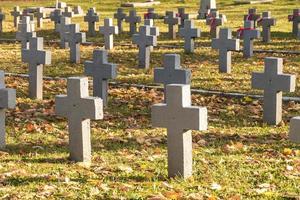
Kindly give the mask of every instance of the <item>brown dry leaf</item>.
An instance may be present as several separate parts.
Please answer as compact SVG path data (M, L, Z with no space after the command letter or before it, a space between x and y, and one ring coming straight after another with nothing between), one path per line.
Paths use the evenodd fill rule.
M29 123L26 124L26 132L28 133L36 131L37 129L35 125L35 124L29 122Z
M172 200L176 200L182 198L183 194L180 192L171 191L167 191L162 194L167 198Z

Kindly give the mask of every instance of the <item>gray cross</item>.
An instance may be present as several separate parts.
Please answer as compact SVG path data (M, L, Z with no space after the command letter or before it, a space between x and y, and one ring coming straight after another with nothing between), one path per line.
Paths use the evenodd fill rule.
M138 55L139 63L139 68L148 69L150 65L150 58L151 46L156 46L157 44L157 37L150 34L150 26L140 26L139 29L139 33L133 35L133 43L137 44L139 48L139 57Z
M1 8L0 10L0 33L4 32L3 31L3 22L5 19L5 15L3 11L2 10Z
M283 58L274 58L270 57L265 59L265 69L264 73L252 73L252 88L264 90L264 94L263 117L263 121L270 125L276 125L280 123L282 119L282 91L287 92L294 92L295 90L296 79L295 75L283 74Z
M118 8L116 13L114 14L114 18L118 19L117 20L117 25L120 33L123 32L123 27L122 23L125 18L126 18L126 14L125 14L123 9L122 8Z
M70 61L74 63L80 63L80 44L84 42L86 42L86 37L85 33L80 32L80 28L79 24L72 24L70 25L69 26L69 32L67 33L65 38L68 43L69 43L70 49Z
M292 21L293 23L293 27L292 31L295 36L299 36L298 35L300 31L299 32L300 27L299 29L300 19L300 9L294 9L293 11L293 15L289 15L288 17L289 21Z
M289 140L292 142L300 144L300 117L298 116L299 117L295 117L291 119L290 123Z
M218 49L219 51L219 71L223 73L231 73L231 56L232 52L230 51L235 51L239 50L240 46L240 40L238 39L232 39L232 33L231 29L227 28L221 28L220 31L220 37L212 40L212 48L214 49Z
M90 119L94 119L96 120L103 119L103 109L102 100L97 97L89 97L88 84L88 77L70 77L67 81L67 95L60 95L56 96L55 101L55 113L59 116L65 117L68 119L69 141L70 160L78 162L91 162L91 147L90 124Z
M78 6L75 6L73 10L74 14L75 15L82 16L84 13L83 8L82 10L81 6L77 5Z
M21 21L18 26L18 32L16 34L16 39L21 42L21 48L24 49L28 48L28 43L30 38L35 37L36 37L36 32L34 32L34 23L31 21L29 16L25 16L27 17L23 17Z
M11 14L14 18L14 27L18 28L18 25L20 20L21 12L19 6L15 6L17 7L14 7L13 12L12 10Z
M276 24L276 19L272 18L271 17L271 12L263 12L262 17L258 22L257 21L258 26L262 26L263 31L262 32L263 42L267 42L267 43L271 41L271 26L275 26Z
M84 70L85 75L94 77L93 78L93 96L100 97L103 101L103 106L107 108L108 102L108 80L111 79L115 79L117 76L117 65L112 63L108 63L108 52L105 50L94 50L93 55L93 61L86 61L84 64Z
M99 29L100 33L104 35L105 49L109 50L113 49L113 36L114 34L118 34L118 28L117 26L113 26L113 20L111 18L108 18L104 19L104 26L101 26Z
M62 13L63 16L71 18L74 17L74 12L73 12L71 7L67 6L68 7L65 7L63 12Z
M180 65L180 55L174 54L165 54L164 57L163 64L163 68L155 68L154 71L154 81L155 83L159 83L164 85L164 89L165 101L166 103L166 96L167 98L166 91L166 86L169 84L190 84L191 82L191 70L189 69L182 69Z
M45 12L43 7L39 7L39 9L38 7L36 13L34 13L34 15L37 19L37 27L39 28L43 28L43 19L47 18L46 17L46 12Z
M179 32L180 36L184 38L185 42L184 47L186 53L190 53L194 52L194 46L195 38L200 37L201 35L201 31L199 28L195 28L193 20L185 20L184 23L184 27L182 28L180 28Z
M27 9L24 9L22 12L21 16L20 17L21 21L23 17L25 17L29 16L31 21L34 21L34 14L33 13L29 13L31 12Z
M141 17L136 15L136 10L130 10L129 14L130 15L125 17L125 21L130 24L130 34L132 35L136 33L137 25L137 24L141 22Z
M155 19L159 19L161 17L156 13L155 12L154 8L148 8L147 13L144 14L144 18L145 20L150 19L154 20L153 21L153 23Z
M253 56L253 49L254 39L256 39L260 37L260 31L255 29L253 25L255 23L252 21L245 21L244 28L240 32L239 38L242 38L244 42L243 53L243 54L245 58L249 58Z
M260 15L258 13L257 15L257 10L255 8L251 8L248 10L248 14L246 15L244 15L244 21L253 21L253 27L256 28L257 21L260 19Z
M6 138L5 119L5 115L6 109L11 109L15 108L16 104L16 90L14 89L10 89L6 88L5 83L5 76L4 71L0 71L0 149L1 149L5 148L6 144Z
M96 34L95 28L96 26L96 22L99 22L99 17L96 11L96 8L90 8L87 13L85 17L84 15L84 21L87 22L88 22L88 35L93 36L97 35Z
M210 26L210 34L211 38L218 38L219 36L219 26L220 26L224 25L224 19L223 15L219 14L220 13L216 10L212 10L208 16L207 16L206 20L206 24Z
M181 22L178 26L178 30L179 29L184 27L184 24L185 20L189 20L190 19L190 15L189 14L185 12L185 8L183 7L179 7L178 10L178 17L179 17Z
M55 29L57 26L60 22L61 17L62 15L62 11L60 9L56 9L50 13L50 17L51 21L53 21L55 25Z
M207 116L207 110L205 107L201 107L191 106L191 96L190 85L172 84L166 86L167 92L167 100L166 104L157 104L151 107L151 119L153 127L158 127L167 128L168 163L168 176L171 177L180 176L184 178L189 178L192 174L192 167L193 163L192 154L192 132L189 130L207 130L208 123Z
M60 37L60 47L64 49L69 48L69 45L66 39L66 37L70 30L71 19L67 17L61 16L60 22L61 23L57 24L56 28L59 33Z
M168 30L169 38L171 39L175 39L176 37L176 30L175 26L180 24L180 18L175 15L177 14L173 11L166 11L166 15L164 19L164 23L167 24L168 24Z
M29 49L23 49L22 52L22 62L28 63L29 65L29 97L33 99L43 99L43 65L47 65L51 64L51 51L45 51L43 46L44 46L42 37L34 37L36 38L31 38L29 41Z
M144 21L144 25L146 26L150 26L150 35L158 37L160 34L159 27L154 26L154 20L152 19L145 19ZM153 46L150 46L150 50L153 51L154 47L153 49Z

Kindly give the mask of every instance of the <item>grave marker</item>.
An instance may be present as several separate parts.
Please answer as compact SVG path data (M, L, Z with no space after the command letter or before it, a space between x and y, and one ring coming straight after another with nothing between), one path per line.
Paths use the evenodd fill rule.
M36 37L36 32L34 32L34 23L31 21L29 16L26 16L25 18L24 16L18 26L18 32L16 34L16 40L21 42L21 48L24 49L28 48L28 43L31 37Z
M184 26L184 24L185 20L189 20L190 19L190 15L189 14L185 12L185 8L184 7L180 7L179 9L178 7L178 11L177 15L180 19L180 24L178 25L178 29L183 28Z
M289 138L291 142L298 143L300 144L300 117L295 117L291 119L290 123L290 127Z
M15 6L17 7L14 7L13 12L12 10L11 14L14 18L14 27L18 28L18 25L20 20L21 12L19 6Z
M6 88L5 83L5 76L4 71L0 71L0 100L1 98L0 105L0 149L1 149L5 148L6 144L6 133L5 122L6 114L5 116L6 110L7 109L11 109L15 108L16 104L16 91L17 90L13 89Z
M257 14L257 10L255 8L251 8L248 10L248 14L246 15L244 15L244 21L253 21L253 27L256 28L257 21L261 18L259 14Z
M43 28L43 19L46 18L46 14L43 7L39 7L34 15L37 19L37 27L39 28Z
M198 12L198 17L196 18L201 19L206 19L206 18L210 13L211 9L217 9L216 5L216 1L214 0L200 0L200 8Z
M153 23L155 19L159 19L161 17L156 13L155 12L154 8L148 8L147 13L144 14L144 18L145 20L150 19L154 20L153 21Z
M68 33L69 33L70 29L71 19L67 17L61 16L60 23L61 24L57 24L57 28L56 28L59 33L60 37L60 48L64 48L63 49L69 48L69 43L68 43L66 38Z
M231 29L225 28L221 28L220 31L220 37L212 40L212 48L214 49L218 49L219 51L219 71L222 73L231 73L231 56L232 52L230 51L238 51L240 46L240 40L238 39L232 39L232 33Z
M192 155L192 133L189 129L196 130L207 130L208 123L207 116L207 110L205 107L201 107L191 106L191 96L190 85L171 84L166 86L167 92L167 100L166 104L157 104L151 107L151 119L153 127L158 127L167 128L168 163L168 177L182 176L184 178L189 178L192 174L192 166L193 162Z
M82 7L78 5L74 7L73 11L74 15L79 15L80 16L84 15L84 12L82 8L80 8Z
M185 20L184 23L185 23L183 28L181 28L179 32L180 36L184 38L185 42L184 47L186 53L190 53L194 52L194 46L195 38L200 37L201 35L201 31L199 28L195 28L193 20Z
M180 18L175 15L177 14L173 11L168 11L167 10L166 15L164 19L164 23L167 24L168 24L168 30L169 38L171 39L175 39L176 37L176 30L175 26L180 24Z
M88 78L84 77L72 77L67 79L67 95L60 95L56 96L55 101L55 113L59 116L65 117L68 119L69 141L70 159L77 162L91 162L91 147L90 124L90 119L94 119L96 120L103 119L103 109L102 100L97 97L89 97L88 84Z
M96 22L99 22L99 17L96 11L96 8L90 8L87 13L85 17L84 16L84 21L87 22L88 22L88 35L93 36L97 35L96 34L95 28L96 26Z
M103 106L107 108L108 102L108 80L111 79L115 79L117 76L117 65L112 63L108 63L108 52L105 50L100 50L98 49L93 51L93 61L86 61L84 64L85 75L94 77L93 78L93 96L98 97L100 97L103 101Z
M111 18L108 18L104 19L104 26L101 26L99 29L100 33L104 35L105 49L109 50L113 49L113 36L114 34L118 34L118 28L117 26L113 26L113 20Z
M125 14L123 9L122 8L118 8L116 13L114 14L114 18L118 19L117 20L117 23L118 29L120 33L123 32L123 24L122 26L123 21L126 17L126 14Z
M262 26L263 31L262 32L263 42L267 42L267 43L271 41L271 26L275 26L276 24L276 19L272 18L271 17L271 12L263 12L262 17L259 21L258 19L258 26Z
M3 11L2 10L1 8L0 10L0 33L4 32L3 31L3 22L5 19L5 15Z
M209 25L210 27L210 34L211 38L218 38L219 36L219 26L223 26L225 21L225 16L221 15L217 10L212 10L208 16L207 15L206 21L206 25Z
M85 33L80 32L80 28L79 24L70 24L69 27L69 31L66 35L65 38L68 43L69 43L70 49L70 61L74 63L80 63L80 44L84 42L86 42L86 37Z
M158 37L160 34L159 27L154 26L154 20L152 19L145 19L144 21L144 25L146 26L150 26L150 35ZM153 46L150 46L150 50L153 51L154 47L153 49Z
M29 65L29 97L33 99L43 99L43 65L47 65L51 64L51 51L45 51L43 46L44 46L42 37L36 37L34 38L30 38L29 43L29 49L23 49L22 52L22 62L28 63Z
M63 12L62 13L63 16L71 18L74 17L74 12L73 12L71 7L67 6L68 7L65 7Z
M292 22L293 22L293 27L292 32L295 36L299 36L298 35L300 31L299 32L300 27L299 29L300 19L300 9L294 9L293 11L293 15L289 15L288 18L289 21Z
M133 35L133 43L137 44L139 48L139 57L138 55L139 63L139 68L148 69L150 65L150 58L151 46L156 46L157 44L157 37L150 34L150 26L140 26L139 29L139 33Z
M56 30L58 24L60 24L60 20L62 16L62 11L60 9L56 9L50 13L50 18L52 22L53 20L55 27Z
M294 92L295 90L296 79L295 75L283 74L283 58L277 58L269 57L265 59L265 69L264 73L252 73L252 88L264 90L263 121L270 125L278 125L282 120L282 92Z
M136 33L137 25L137 24L141 22L141 17L137 16L136 14L136 10L130 10L129 14L130 15L125 17L125 21L130 24L130 34L132 35Z

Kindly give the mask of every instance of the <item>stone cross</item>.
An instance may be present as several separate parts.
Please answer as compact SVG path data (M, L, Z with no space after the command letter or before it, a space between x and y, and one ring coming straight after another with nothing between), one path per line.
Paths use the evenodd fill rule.
M292 31L295 36L298 36L300 28L299 29L300 19L300 9L294 9L293 11L293 15L289 15L288 18L289 21L293 22L293 27Z
M5 15L3 11L2 10L1 8L0 10L0 33L4 32L3 31L3 22L5 19Z
M178 26L178 30L179 29L184 27L184 24L185 20L189 20L190 19L190 15L185 12L185 8L183 7L179 7L178 9L178 13L177 15L180 19L181 22L180 23Z
M36 37L36 32L34 32L34 23L31 21L29 16L25 16L27 17L23 17L21 22L19 23L18 28L18 32L16 34L16 39L21 42L21 48L24 49L28 48L28 43L31 37Z
M216 0L200 0L200 10L199 8L197 19L206 19L207 15L208 16L212 9L216 9L217 8L216 5Z
M93 96L100 97L103 101L103 106L107 108L108 102L108 80L111 79L115 79L117 76L117 65L112 63L108 63L108 53L106 50L102 50L96 49L93 53L93 61L86 61L84 64L84 70L85 75L94 77L93 78Z
M298 116L299 117L295 117L291 119L290 124L289 138L291 142L298 143L300 144L300 117Z
M50 13L50 17L51 21L53 21L55 25L55 29L59 23L60 25L60 20L62 15L62 11L60 9L56 9Z
M101 98L95 97L89 97L88 82L88 77L70 77L67 81L67 95L60 95L56 96L55 101L55 113L59 116L65 117L68 119L69 141L70 160L78 162L91 162L91 147L90 124L90 119L94 119L96 120L103 119L103 107Z
M264 90L263 121L270 125L275 125L279 124L282 120L282 91L287 92L294 92L295 90L296 79L295 75L283 74L283 59L279 58L274 58L270 57L265 59L265 68L264 73L252 73L252 88Z
M271 26L275 26L276 24L276 19L272 18L271 17L271 12L263 12L262 17L258 22L257 21L258 26L262 26L263 31L262 32L263 42L267 42L267 43L271 41Z
M6 144L6 137L5 118L6 116L5 115L6 109L11 109L15 108L16 104L16 90L14 89L10 89L6 88L5 83L5 76L4 71L0 71L0 100L1 98L0 105L0 149L1 149L5 148Z
M65 2L58 2L58 0L57 0L56 7L56 8L61 9L65 9L63 8L67 7L67 3Z
M144 14L144 18L145 20L150 19L154 20L153 21L153 23L155 19L159 19L160 18L158 14L156 13L155 12L154 8L148 8L147 11L148 12Z
M85 33L80 32L80 28L79 24L73 24L69 25L69 31L66 35L66 40L69 44L70 48L70 61L74 63L80 63L80 44L84 42L86 42L86 37Z
M245 21L244 28L238 30L238 37L243 39L244 43L243 52L243 54L245 58L249 58L253 56L253 49L254 39L256 39L260 37L260 31L254 28L254 22L252 21Z
M182 68L180 64L180 55L174 54L165 54L164 57L163 64L163 68L155 68L154 71L154 81L155 83L159 83L164 85L164 89L165 101L166 103L166 96L167 98L166 91L166 86L170 84L190 84L191 82L191 70L189 69L182 69Z
M130 10L129 14L130 15L125 17L125 21L130 24L130 34L132 35L136 33L137 25L137 24L141 22L141 17L137 16L136 11L137 10Z
M73 12L74 10L74 15L77 15L82 16L84 13L83 8L82 10L81 6L78 5L74 7Z
M13 12L12 10L11 14L14 18L14 27L16 27L17 28L19 23L21 14L22 14L20 10L19 6L15 6L17 7L14 7Z
M33 99L43 99L43 65L47 65L51 64L51 51L45 51L43 46L44 46L42 37L34 37L36 38L31 38L29 41L29 49L23 49L22 52L22 62L28 63L29 65L29 97Z
M248 10L248 14L246 15L244 15L244 21L253 21L253 25L255 29L256 27L257 22L260 18L260 16L261 15L257 14L257 10L255 8L251 8Z
M62 13L63 16L71 18L74 17L74 11L73 13L72 8L67 6L68 7L65 7L63 12Z
M175 39L176 37L176 31L175 26L180 24L181 20L179 17L177 17L175 12L173 11L167 11L166 13L166 17L164 19L164 23L167 24L168 24L168 30L169 38L171 39Z
M114 34L118 34L118 28L117 26L113 26L113 20L111 18L108 18L104 19L104 26L101 26L99 29L100 33L104 35L105 49L109 50L113 49L113 36Z
M116 13L114 14L114 18L118 19L117 20L117 23L118 29L120 33L123 32L123 24L122 26L123 21L126 17L126 14L125 14L123 9L122 8L118 8Z
M219 26L225 25L224 24L224 19L222 15L221 16L217 10L213 10L207 17L206 20L206 24L210 26L210 32L211 38L218 38L219 36Z
M231 29L225 28L221 28L220 31L220 37L212 40L212 48L214 49L218 49L219 51L219 71L222 73L231 73L231 51L238 51L240 47L240 40L238 39L232 39L232 33Z
M160 34L159 27L154 26L154 20L152 19L145 19L144 21L144 25L146 26L150 26L150 35L158 37ZM153 49L153 46L150 46L150 50L153 51L154 47Z
M69 48L69 45L67 41L66 37L70 30L71 19L67 17L61 16L60 22L61 23L57 24L57 28L56 28L59 33L60 37L60 47L64 49Z
M186 53L190 53L194 52L194 46L195 38L200 37L201 35L201 31L199 28L195 28L193 20L185 20L184 23L184 27L180 29L179 33L181 37L183 37L185 41L184 48Z
M39 28L43 28L43 19L46 18L46 14L43 7L39 7L38 9L37 7L37 10L35 14L34 14L37 19L37 27Z
M25 17L29 16L31 21L34 21L34 14L33 13L29 13L31 12L27 9L24 9L22 12L21 16L20 17L21 21L23 17Z
M192 174L192 167L193 163L192 154L192 134L191 130L207 130L208 123L207 114L207 109L204 107L191 106L191 96L190 85L172 84L166 86L167 92L167 100L166 104L157 104L151 107L151 119L153 127L158 127L167 128L167 136L168 158L168 176L171 178L176 176L180 176L184 178L189 178Z
M88 22L88 35L93 36L97 35L96 34L95 28L96 26L96 22L99 22L99 17L96 11L96 8L90 8L87 13L85 17L84 15L84 21L87 22Z
M151 46L156 46L157 44L157 37L150 34L150 26L140 26L139 29L139 33L133 35L133 43L137 44L139 48L139 54L138 58L139 62L139 68L148 69L150 65L150 58Z

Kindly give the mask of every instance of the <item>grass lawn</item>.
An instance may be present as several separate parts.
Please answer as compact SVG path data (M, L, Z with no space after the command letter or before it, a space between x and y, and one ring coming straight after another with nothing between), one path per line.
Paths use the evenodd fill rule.
M163 94L155 90L147 90L132 88L111 88L109 106L105 111L105 119L91 123L93 160L91 165L68 161L68 136L66 120L55 116L54 111L54 95L66 93L66 81L45 81L44 88L45 100L41 101L27 99L28 80L23 78L6 77L7 87L17 88L17 108L7 112L7 148L0 152L0 196L4 199L62 198L69 199L230 199L300 199L300 146L289 142L287 138L290 118L300 114L300 104L289 102L285 103L283 112L284 120L279 126L268 126L262 122L262 102L251 98L238 99L204 95L193 95L193 104L201 106L207 106L209 113L209 129L204 132L193 131L193 162L194 176L187 180L167 178L167 166L166 131L162 129L152 129L150 119L150 106L161 101ZM219 74L218 69L218 53L210 48L210 40L208 36L208 27L202 22L198 21L196 25L202 29L202 37L196 40L199 47L194 54L185 54L182 48L173 49L167 48L155 48L151 55L151 69L147 70L136 69L138 49L132 44L129 34L124 33L115 37L116 48L109 53L110 61L119 65L117 82L128 83L153 84L153 67L161 67L164 53L176 53L181 55L182 66L193 70L192 88L254 94L262 92L251 89L251 72L256 71L263 71L263 59L268 56L284 57L284 72L298 75L300 71L300 60L298 55L264 54L257 54L251 59L244 59L241 53L233 53L233 74ZM265 4L255 5L259 12L269 10L277 19L277 26L273 28L273 43L265 44L259 41L255 41L255 49L291 50L300 51L299 41L291 35L292 24L287 21L287 16L300 3L296 0L275 0L273 4ZM45 48L52 51L52 65L45 67L44 75L64 77L82 75L83 64L74 65L68 62L69 52L61 49L55 44L50 45L46 43ZM20 44L0 43L0 69L15 73L27 73L28 68L21 60ZM12 18L8 13L12 10L13 6L18 5L22 8L33 6L48 6L55 3L45 1L0 1L0 5L7 14L7 19L4 23L4 33L0 34L0 38L14 38L16 31L13 27ZM236 30L243 24L242 19L250 5L234 5L231 0L218 0L219 11L227 15L228 21L226 26ZM97 7L103 25L103 17L112 17L120 2L115 0L91 1L66 1L72 5L80 5L86 10L90 7ZM189 13L197 13L199 0L193 0L183 3L161 0L162 4L154 8L162 15L166 10L172 10L184 5ZM160 20L156 24L162 32L158 45L172 45L183 46L183 39L167 40L166 27ZM53 23L47 22L43 30L37 30L37 35L44 37L46 41L58 39L58 35L53 30ZM92 52L95 46L81 46L82 61L92 58ZM87 31L87 24L83 22L83 18L74 18L73 21L80 23L82 30ZM103 44L103 37L99 34L93 38L87 40ZM299 96L299 78L296 91L289 96ZM147 11L144 7L137 10L141 16ZM128 30L127 23L124 30ZM130 46L119 46L125 44Z

